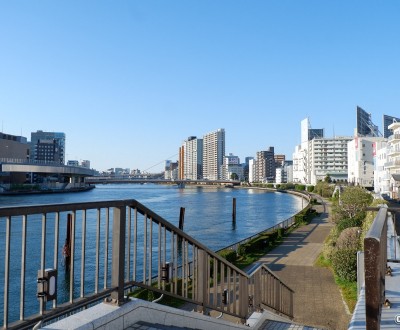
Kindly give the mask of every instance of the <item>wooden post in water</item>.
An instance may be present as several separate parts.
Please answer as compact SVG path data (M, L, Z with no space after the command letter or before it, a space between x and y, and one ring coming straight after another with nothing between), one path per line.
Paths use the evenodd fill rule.
M184 227L184 221L185 209L186 208L182 207L180 209L179 225L179 229L183 231ZM179 235L178 241L181 242L182 242L182 239Z
M184 227L184 223L185 209L186 208L182 207L180 209L179 225L179 229L183 231Z
M236 222L236 198L233 198L232 211L232 221L235 222Z
M67 218L66 237L65 243L63 249L63 255L65 263L65 271L66 273L70 271L71 261L71 239L72 219L72 214L68 212Z

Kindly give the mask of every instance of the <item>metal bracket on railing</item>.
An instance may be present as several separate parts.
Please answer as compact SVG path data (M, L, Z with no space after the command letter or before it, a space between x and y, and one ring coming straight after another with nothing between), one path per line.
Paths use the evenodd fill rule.
M253 307L253 302L254 304L253 300L254 302L253 295L249 295L248 301L249 307Z
M37 296L39 299L43 299L45 302L50 301L56 299L57 295L57 270L55 269L45 269L44 271L39 269L38 273L37 284Z
M161 280L166 283L168 283L170 280L172 273L172 267L173 269L172 263L166 262L161 268Z
M227 305L228 303L229 296L228 293L227 289L224 289L223 293L222 294L222 304Z

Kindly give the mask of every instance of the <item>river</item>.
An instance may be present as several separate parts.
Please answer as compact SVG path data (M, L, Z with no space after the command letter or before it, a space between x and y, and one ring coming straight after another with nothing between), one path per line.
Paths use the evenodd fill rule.
M289 194L255 189L227 188L188 186L182 189L172 185L140 184L122 184L112 185L97 185L92 191L77 193L7 196L0 196L0 207L28 205L51 204L129 199L135 199L158 214L171 223L178 227L180 208L185 207L185 214L184 231L212 250L218 250L253 235L278 223L290 217L302 209L302 198ZM10 293L10 320L17 320L19 311L19 305L15 299L19 296L18 286L12 287L13 282L19 283L20 273L19 267L21 258L19 252L21 231L17 223L13 227L12 237ZM36 260L36 264L26 271L27 275L27 297L35 295L36 287L29 284L35 281L40 257L40 238L36 241L28 242L28 257ZM0 283L4 283L5 220L0 217ZM28 229L36 232L33 236L40 237L40 218L32 220L32 224L28 224ZM232 199L236 197L236 223L232 222ZM29 315L31 311L27 305L31 305L34 311L37 304L36 297L34 302L27 302L26 314ZM88 278L94 278L90 272L94 271L93 267L87 266ZM95 230L95 223L88 223L88 231ZM0 286L0 296L4 295L2 286ZM3 310L3 301L0 300L0 310ZM0 322L4 315L0 314Z

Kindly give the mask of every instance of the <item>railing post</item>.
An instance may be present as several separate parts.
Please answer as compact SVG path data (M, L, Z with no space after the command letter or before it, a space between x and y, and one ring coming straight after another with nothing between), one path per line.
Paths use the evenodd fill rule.
M248 278L242 275L240 275L239 282L239 313L241 320L242 323L245 324L246 318L248 313L249 301L249 293Z
M387 259L387 208L381 207L373 223L364 240L364 256L365 278L365 297L366 319L366 330L380 330L381 311L384 300L385 288L385 275Z
M364 242L365 252L365 283L366 325L368 330L379 329L381 302L381 296L380 269L381 257L379 241L374 238L365 238Z
M262 269L260 268L254 275L254 287L253 306L257 312L258 311L261 309L261 294L262 290L261 279L262 279L261 275Z
M207 265L207 255L205 251L198 248L197 253L197 284L196 286L197 292L196 296L198 301L202 303L202 305L201 306L197 306L197 311L202 313L204 314L205 313L205 309L204 304L206 300L208 288L207 287L208 268Z
M112 245L112 271L111 286L117 288L111 294L111 301L113 304L120 305L124 302L124 279L125 245L125 233L126 211L125 206L120 207L115 207L113 210L113 222Z

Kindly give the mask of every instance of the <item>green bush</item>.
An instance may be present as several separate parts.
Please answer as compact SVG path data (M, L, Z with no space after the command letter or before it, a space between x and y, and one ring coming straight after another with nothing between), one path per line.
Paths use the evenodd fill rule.
M300 191L304 191L306 190L306 186L302 184L296 184L295 186L295 190Z
M275 188L278 189L282 188L281 187L281 184L276 184Z
M239 244L238 248L237 253L239 256L244 256L246 253L246 248L244 244Z
M359 218L361 217L356 217L354 218L348 218L340 220L339 221L337 224L337 228L339 232L341 232L347 228L354 227L361 227L363 220Z
M351 227L343 230L338 238L336 243L336 247L339 249L343 249L358 250L360 245L359 239L360 233L361 231L359 227Z
M313 192L315 187L312 185L308 186L307 187L307 191L309 192Z
M237 254L235 250L227 249L219 252L219 255L225 259L229 262L231 263L235 262L237 258Z
M270 183L269 183L265 186L268 188L274 188L274 184Z
M296 186L292 183L287 183L286 185L286 189L294 189L295 187Z
M357 250L353 249L349 249L345 248L346 249L337 249L333 252L332 257L332 266L335 273L338 277L344 280L351 281L357 281Z

